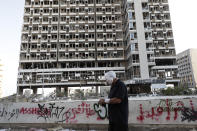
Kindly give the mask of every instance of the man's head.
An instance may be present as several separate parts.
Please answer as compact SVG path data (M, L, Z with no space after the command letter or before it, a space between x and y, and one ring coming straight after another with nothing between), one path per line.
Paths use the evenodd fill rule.
M106 73L105 72L105 77L107 84L111 85L113 82L113 81L116 77L116 73L114 71L110 71Z

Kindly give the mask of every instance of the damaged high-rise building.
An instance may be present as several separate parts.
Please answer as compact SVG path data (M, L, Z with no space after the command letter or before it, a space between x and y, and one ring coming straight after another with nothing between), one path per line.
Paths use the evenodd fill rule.
M178 67L176 63L176 55L174 42L171 22L169 9L168 0L128 0L127 2L128 22L128 26L126 36L126 41L125 54L127 62L126 69L126 73L127 79L126 84L129 85L132 93L141 92L150 92L150 87L156 87L160 88L162 84L163 85L172 85L177 86L179 82L179 78L177 77Z
M104 73L110 70L113 70L117 72L117 76L124 79L125 69L123 34L123 17L126 12L122 10L125 6L124 0L25 0L24 15L24 20L22 32L18 78L17 84L19 93L22 93L23 89L30 88L36 93L37 92L37 88L54 87L59 91L61 87L67 90L68 87L91 86L97 87L103 85L104 85L103 79Z
M134 89L139 90L134 87L142 87L144 92L153 83L158 83L177 84L178 80L176 76L177 72L176 57L171 25L169 9L167 0L79 0L25 0L24 15L24 20L22 32L19 67L17 87L18 93L22 93L23 89L30 88L36 93L38 88L55 87L59 92L62 87L67 91L68 87L90 86L95 87L104 86L104 73L110 70L114 70L117 74L117 77L125 81L126 84Z

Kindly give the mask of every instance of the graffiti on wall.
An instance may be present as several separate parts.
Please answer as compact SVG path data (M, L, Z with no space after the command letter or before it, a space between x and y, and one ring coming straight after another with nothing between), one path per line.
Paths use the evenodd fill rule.
M190 108L184 107L185 108L181 111L182 117L182 121L186 121L187 120L189 122L193 121L197 121L197 111L194 110Z
M16 118L17 119L20 113L18 112L20 112L19 109L14 109L10 111L7 111L5 107L1 108L3 109L0 108L0 118L8 118L6 119L10 120L14 118Z
M107 118L107 108L108 107L99 105L96 103L94 103L93 106L92 106L86 102L82 102L79 104L75 106L77 107L69 107L69 108L65 105L61 105L54 103L40 104L40 103L35 107L23 107L9 111L4 107L1 109L0 107L0 119L2 118L6 119L5 118L9 121L13 119L18 119L19 116L31 115L31 116L35 115L38 121L39 120L43 120L46 122L56 120L53 122L68 123L76 123L78 122L77 117L80 115L82 115L88 119L91 117L96 116L96 120L103 120Z
M142 122L147 119L150 119L159 122L159 121L161 118L165 118L166 121L174 120L175 121L180 117L182 122L187 120L189 122L193 121L197 121L197 111L195 111L194 106L192 100L189 100L190 106L191 107L185 107L185 105L183 101L175 101L175 102L170 99L165 99L167 100L160 100L160 102L155 106L148 110L143 109L143 105L141 103L139 106L139 115L137 116L137 120L141 122Z
M85 103L87 102L83 102L80 104L76 106L78 107L70 108L67 109L63 106L58 106L54 104L56 103L49 103L49 105L47 108L44 103L43 105L39 104L38 105L39 109L37 113L38 117L36 118L40 119L43 118L46 122L47 118L48 120L53 119L57 119L56 123L57 122L61 122L72 123L77 123L77 115L82 114L84 114L86 118L90 118L89 117L94 115L95 113L95 111L94 110L90 108L90 104Z
M97 103L94 104L94 109L97 114L98 115L97 120L102 120L108 118L108 107L109 106L105 105L102 106Z

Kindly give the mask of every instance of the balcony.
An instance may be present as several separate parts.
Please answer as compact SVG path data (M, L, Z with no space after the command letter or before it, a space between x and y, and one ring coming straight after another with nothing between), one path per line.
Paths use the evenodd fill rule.
M103 23L103 21L101 20L97 20L97 23Z
M69 42L76 42L76 39L69 39Z
M51 42L57 42L57 39L51 39Z
M52 21L51 24L58 24L58 21Z
M113 41L113 38L106 38L106 41ZM117 39L117 41L119 40L121 39Z
M38 39L31 39L31 42L36 43L38 42Z
M47 52L47 48L41 48L40 52Z
M95 31L100 32L104 32L104 30L102 29L98 29Z
M78 21L79 24L85 24L85 21Z
M90 23L94 24L94 21L88 21L89 24L92 24Z
M104 14L108 15L112 15L112 12L107 12Z
M110 58L98 57L97 56L97 60L102 60L100 61L105 60L124 60L123 56L122 58L120 57L115 57L111 58L113 57Z
M39 21L33 21L33 24L39 24L41 22Z
M117 11L119 12L115 12L115 14L121 14L121 11Z
M157 55L156 54L155 59L176 59L176 58L175 54L174 56L170 55Z
M31 54L32 53L35 53L39 50L35 49L30 49Z
M41 14L44 16L49 16L51 14L48 12Z
M79 15L85 15L85 12L79 12Z
M42 30L41 33L48 33L48 30Z
M76 24L76 21L70 21L70 24Z
M48 42L48 39L41 39L41 42Z
M157 64L154 62L148 62L148 65L151 66L155 66Z
M95 39L93 38L89 38L88 41L95 41Z
M95 5L98 7L102 7L102 4L100 3Z
M59 5L57 4L52 4L52 7L59 7Z
M117 41L123 41L123 38L116 38Z
M167 40L173 40L173 36L169 36L168 35Z
M40 13L33 13L33 16L40 16Z
M115 23L122 23L122 21L120 20L115 20Z
M110 29L106 29L106 32L112 32L114 30ZM116 29L116 31L117 31L117 30Z
M67 31L65 30L60 30L60 33L67 33Z
M73 15L74 16L78 14L75 12L70 12L69 15Z
M88 15L94 15L94 12L88 12Z
M79 42L85 42L85 39L79 39Z
M67 15L67 12L60 12L60 15L62 16L65 15L63 16Z
M42 24L49 24L49 21L43 21Z
M58 16L60 14L55 12L54 12L53 11L52 16Z
M107 20L106 23L112 23L114 21L110 20Z
M101 38L97 38L97 41L103 41L105 39Z
M66 39L60 39L59 42L66 42Z
M51 7L51 5L49 4L43 4L43 7Z
M95 30L93 29L89 29L88 32L95 32Z
M52 30L51 33L58 33L58 30Z
M113 51L115 49L110 47L106 49L108 50L111 51L109 50Z
M103 15L103 12L96 12L96 15Z
M154 54L154 50L147 50L147 52L146 50L147 54Z
M39 33L39 30L34 30L31 32L35 34Z
M92 4L89 4L87 5L93 7L94 6L93 2Z

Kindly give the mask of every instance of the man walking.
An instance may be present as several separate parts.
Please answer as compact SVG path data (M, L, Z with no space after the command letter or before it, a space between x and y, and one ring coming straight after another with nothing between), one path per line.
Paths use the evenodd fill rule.
M100 105L107 104L108 104L109 125L108 131L128 131L128 98L127 89L125 85L120 79L116 78L116 75L114 71L110 71L105 74L105 78L108 85L111 85L111 87L109 95L107 99L100 99L99 102Z

